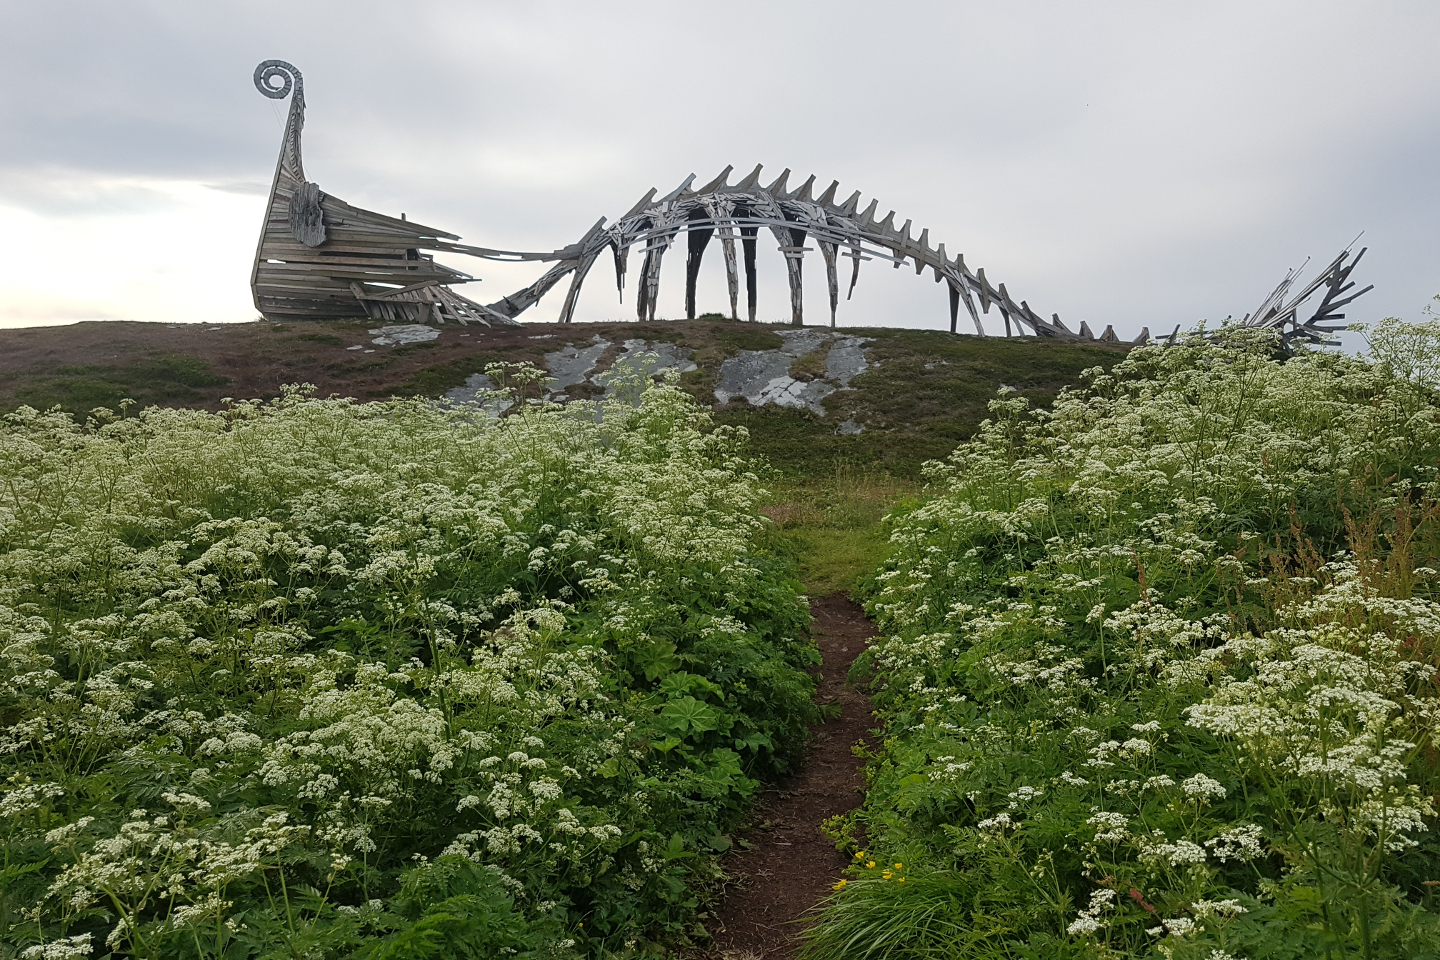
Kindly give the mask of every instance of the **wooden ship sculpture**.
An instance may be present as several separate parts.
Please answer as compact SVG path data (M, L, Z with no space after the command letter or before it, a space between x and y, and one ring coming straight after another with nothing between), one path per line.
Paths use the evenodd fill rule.
M265 97L292 97L251 280L255 306L270 320L367 318L386 321L515 324L517 317L565 279L569 281L558 321L571 322L583 283L597 259L609 250L622 300L632 246L644 253L637 280L636 312L638 320L655 320L662 256L685 234L687 319L696 316L696 288L702 257L712 240L719 241L726 271L731 319L739 320L739 272L744 265L746 319L756 321L758 244L762 232L774 239L785 260L793 325L803 323L802 270L805 254L818 251L826 272L830 326L836 325L842 259L850 260L846 298L851 297L864 260L909 266L945 285L949 296L949 330L956 333L962 306L978 335L989 335L981 319L995 309L1007 335L1121 343L1110 325L1097 337L1084 321L1073 331L1054 313L1048 320L956 254L951 258L942 242L932 249L928 227L913 237L911 219L896 227L894 210L877 219L878 200L863 206L859 191L837 201L838 180L816 195L816 177L790 188L788 168L767 186L760 183L760 165L731 185L732 166L698 188L693 174L663 197L653 188L612 226L602 217L576 242L548 253L499 250L460 244L458 235L346 204L306 179L300 151L305 105L302 75L288 62L268 59L256 68L253 81ZM1345 316L1336 310L1370 288L1346 297L1349 274L1365 250L1351 260L1348 248L1296 297L1288 294L1298 275L1294 270L1242 325L1279 329L1284 339L1324 340L1331 328L1320 324ZM533 284L484 306L452 289L476 278L433 261L434 253L462 254L485 260L552 264ZM1317 312L1301 321L1300 304L1323 287L1327 291ZM1133 343L1149 342L1148 327Z

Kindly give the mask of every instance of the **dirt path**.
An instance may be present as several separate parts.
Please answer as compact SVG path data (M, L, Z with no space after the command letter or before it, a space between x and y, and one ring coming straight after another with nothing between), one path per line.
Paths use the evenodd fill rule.
M864 783L861 764L850 749L858 740L867 739L873 722L868 697L846 684L847 670L875 632L860 608L842 594L811 601L816 641L823 656L817 698L820 703L839 702L841 716L816 726L804 771L764 792L754 816L757 825L742 838L753 845L750 850L738 849L726 859L725 868L732 881L715 918L708 923L716 944L709 956L731 960L779 960L793 956L802 919L831 889L848 861L818 829L822 820L861 805Z

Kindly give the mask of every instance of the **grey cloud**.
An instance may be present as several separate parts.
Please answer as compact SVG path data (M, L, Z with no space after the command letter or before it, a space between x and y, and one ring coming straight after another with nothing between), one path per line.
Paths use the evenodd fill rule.
M271 184L265 181L257 180L238 180L204 184L207 188L221 192L242 195L263 197L267 196L271 188Z
M92 171L41 169L0 169L0 200L16 207L54 218L68 218L84 216L125 216L173 209L174 201L161 190L143 182L111 181L96 177Z
M1341 1L1195 5L916 2L900 8L851 2L729 3L720 8L654 2L431 3L397 6L368 2L222 7L174 2L10 4L0 14L0 51L15 82L0 91L0 176L19 184L50 170L197 180L235 193L270 178L283 107L254 93L249 74L259 59L288 58L306 73L306 170L328 193L455 231L482 245L548 249L571 241L600 216L618 217L651 185L667 191L692 171L707 179L727 163L839 180L923 227L1039 310L1131 332L1250 310L1292 264L1326 260L1363 228L1372 249L1359 273L1378 288L1357 304L1357 316L1415 315L1440 285L1433 150L1440 138L1440 8L1422 1L1358 7ZM945 323L945 296L931 282L868 265L840 323ZM761 262L765 315L784 316L783 267L775 256ZM524 271L469 261L488 296L528 282ZM621 317L609 278L596 273L581 308ZM28 206L63 217L67 200L42 191ZM678 314L678 282L668 263L661 307ZM807 299L817 319L825 298L817 287Z

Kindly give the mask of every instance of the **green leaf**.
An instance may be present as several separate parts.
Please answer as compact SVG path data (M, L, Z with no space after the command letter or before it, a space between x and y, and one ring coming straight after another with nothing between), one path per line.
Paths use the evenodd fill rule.
M41 861L24 864L16 864L0 869L0 886L7 885L24 875L37 872L41 870L51 862L48 858Z
M679 700L671 701L660 711L660 716L670 728L678 733L694 732L699 733L717 729L719 722L718 712L689 695Z
M668 845L660 851L663 858L668 861L681 859L694 858L699 854L685 850L684 840L678 832L671 836Z
M680 661L676 655L676 645L670 641L655 640L645 647L636 649L634 653L635 660L647 679L653 681L678 669Z
M699 675L679 671L666 676L661 682L659 688L660 692L668 698L673 699L683 695L699 692L719 695L722 691L718 685Z
M767 735L759 731L748 734L744 739L735 739L733 746L736 751L749 749L757 752L773 749L773 740Z

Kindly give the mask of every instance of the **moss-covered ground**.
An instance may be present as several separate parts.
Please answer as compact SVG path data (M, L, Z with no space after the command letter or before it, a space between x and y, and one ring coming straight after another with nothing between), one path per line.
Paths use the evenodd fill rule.
M189 405L202 401L205 389L224 387L230 380L195 356L159 353L130 363L97 363L62 365L38 372L15 385L9 406L27 405L41 409L58 406L75 411L84 411L100 406L115 407L128 398L141 407L154 405L169 406Z
M953 335L935 331L867 329L847 332L873 339L867 350L872 367L852 380L852 389L838 392L825 399L826 418L801 410L733 404L716 411L719 422L743 425L750 431L755 449L787 476L812 482L831 476L837 468L886 473L901 479L918 480L923 462L946 456L960 442L969 438L988 415L987 403L1008 386L1038 406L1049 404L1064 386L1079 383L1082 370L1098 366L1107 369L1124 356L1123 347ZM848 419L866 427L860 434L840 434L837 426ZM806 356L791 366L792 376L803 376Z

